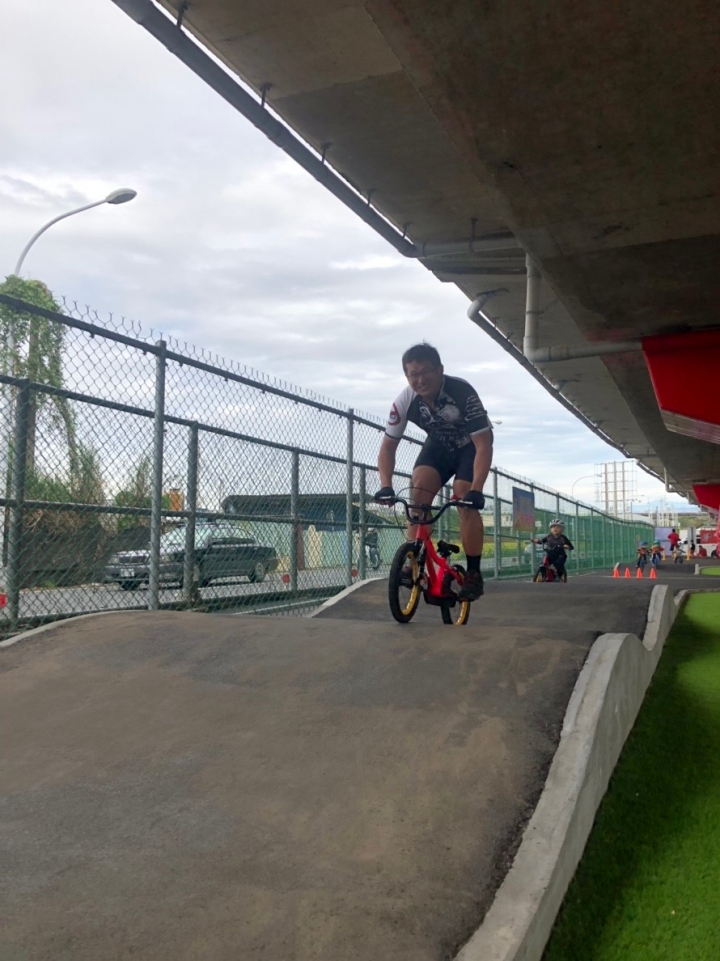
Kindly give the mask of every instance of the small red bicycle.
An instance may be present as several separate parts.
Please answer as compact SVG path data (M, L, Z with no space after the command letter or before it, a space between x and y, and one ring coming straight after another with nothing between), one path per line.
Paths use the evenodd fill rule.
M550 551L546 546L544 549L544 557L533 578L534 583L560 581L567 582L567 575L566 571L560 576L555 565L550 559Z
M412 524L418 524L418 536L416 540L406 542L398 548L391 563L388 586L390 607L393 617L400 623L409 623L416 611L422 594L426 603L440 607L443 622L447 624L463 625L468 623L471 602L457 597L465 576L465 570L460 564L449 564L447 558L460 551L459 546L440 540L435 548L431 539L431 527L449 507L465 506L461 500L452 499L433 515L431 505L410 505L405 499L395 497L392 502L403 505L408 521Z

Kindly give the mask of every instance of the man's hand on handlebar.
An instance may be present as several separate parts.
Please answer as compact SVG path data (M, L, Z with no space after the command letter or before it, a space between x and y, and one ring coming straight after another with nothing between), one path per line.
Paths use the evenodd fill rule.
M391 486L387 486L380 489L374 496L374 501L383 504L389 505L395 502L396 496L394 490Z
M470 490L459 499L459 504L464 507L477 510L482 510L485 505L485 499L484 494L480 491L474 490Z

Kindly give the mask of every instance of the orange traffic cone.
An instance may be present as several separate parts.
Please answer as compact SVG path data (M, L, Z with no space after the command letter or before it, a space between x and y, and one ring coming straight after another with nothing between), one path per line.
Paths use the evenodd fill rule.
M637 570L636 574L636 578L642 579L643 577L643 573L642 568L638 567Z
M656 571L654 567L652 567L650 573L650 579L657 579Z
M613 573L613 578L618 578L620 577L619 572L619 568L617 564L614 568Z
M628 567L626 567L624 578L630 578L631 576L630 572Z

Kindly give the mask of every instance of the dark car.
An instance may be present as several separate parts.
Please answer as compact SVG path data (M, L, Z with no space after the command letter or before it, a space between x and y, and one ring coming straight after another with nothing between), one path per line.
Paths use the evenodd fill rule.
M202 587L208 585L213 579L234 576L246 576L252 582L261 582L268 572L276 570L279 561L274 547L260 545L242 528L232 522L220 520L196 524L193 562L193 582ZM111 556L105 568L105 580L118 583L125 591L135 589L149 582L149 550L135 550L116 553ZM182 584L183 580L186 530L184 526L168 531L160 537L160 581Z

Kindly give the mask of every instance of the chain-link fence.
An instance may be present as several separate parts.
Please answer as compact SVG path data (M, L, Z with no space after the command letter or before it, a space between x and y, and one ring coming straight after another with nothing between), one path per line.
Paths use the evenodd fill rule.
M3 547L6 604L0 611L0 630L6 632L91 611L167 607L271 613L301 613L358 579L384 573L405 533L393 514L371 501L379 485L375 461L384 425L378 420L167 337L146 336L136 323L106 318L64 301L62 314L0 294L0 310L5 330L0 417L0 476L5 477ZM634 555L637 539L649 539L650 527L623 522L497 468L488 480L484 521L488 532L482 567L491 577L529 575L539 559L529 537L545 530L552 516L561 516L576 548L569 570L603 567ZM518 531L514 526L513 488L535 493L535 531ZM407 486L421 437L409 435L398 451L396 489ZM445 513L439 536L457 534L457 521Z

